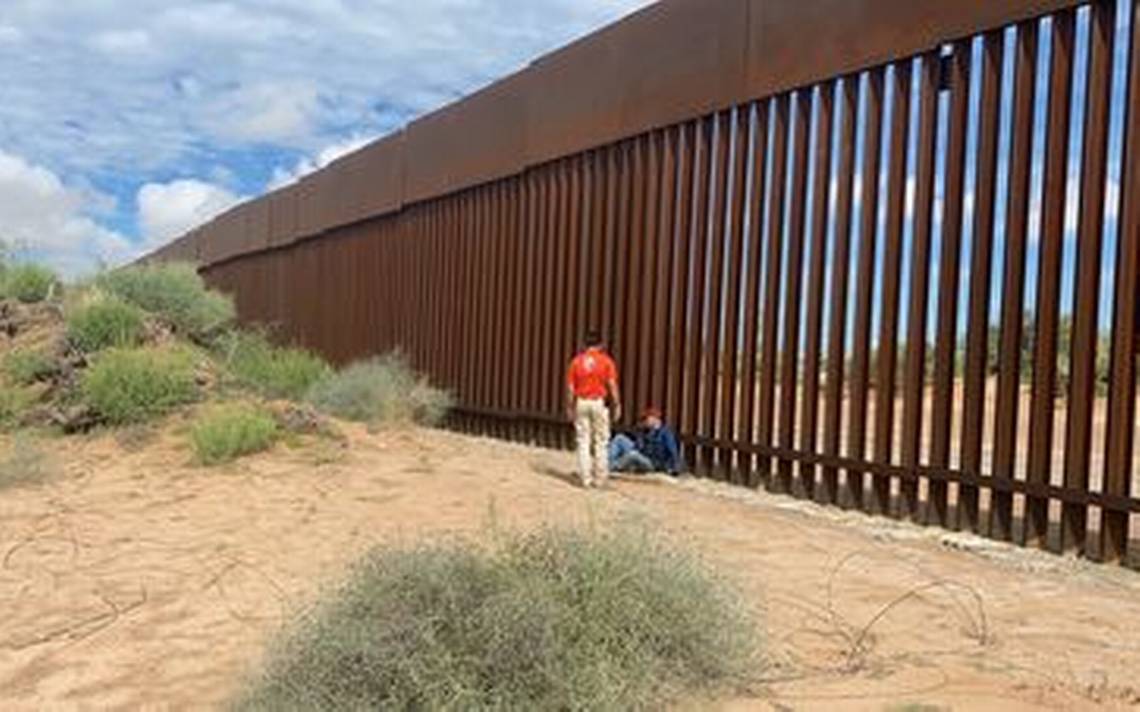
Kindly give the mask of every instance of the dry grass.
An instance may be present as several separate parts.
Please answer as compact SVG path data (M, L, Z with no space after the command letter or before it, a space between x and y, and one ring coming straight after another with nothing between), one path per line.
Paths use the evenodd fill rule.
M507 535L489 549L461 542L374 552L359 565L353 577L328 603L302 622L276 647L264 673L235 706L242 710L410 709L567 710L655 709L686 695L739 689L754 671L758 646L755 628L740 600L693 555L667 546L646 531L622 527L610 533L547 529L531 535Z

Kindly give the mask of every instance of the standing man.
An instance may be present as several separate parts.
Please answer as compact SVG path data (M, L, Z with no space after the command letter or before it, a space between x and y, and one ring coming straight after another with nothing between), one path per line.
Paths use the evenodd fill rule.
M570 364L566 379L567 416L575 425L579 475L584 487L603 486L608 482L608 448L610 437L610 404L613 408L613 417L620 420L622 408L617 378L617 368L612 358L606 353L599 332L592 331L587 335L586 349L574 357Z

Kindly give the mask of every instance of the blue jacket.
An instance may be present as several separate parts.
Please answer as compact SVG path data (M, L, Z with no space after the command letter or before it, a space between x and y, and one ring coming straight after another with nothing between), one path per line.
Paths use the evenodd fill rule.
M678 474L684 470L684 464L677 438L672 430L666 424L654 430L639 429L633 434L638 451L650 459L658 470L672 474Z

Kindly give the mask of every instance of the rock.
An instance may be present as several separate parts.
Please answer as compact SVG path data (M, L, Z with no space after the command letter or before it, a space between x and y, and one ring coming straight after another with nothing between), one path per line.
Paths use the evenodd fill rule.
M49 405L37 405L26 410L21 416L19 420L20 427L35 427L51 425L55 424L55 409Z
M315 409L309 406L283 401L269 404L268 409L281 429L290 433L304 435L316 435L338 439L343 437L337 428L326 418Z
M38 327L48 327L60 325L64 319L61 307L53 303L25 304L10 300L0 301L0 333L11 339L22 333Z
M167 323L161 320L153 318L148 318L144 324L142 340L144 344L151 345L163 345L171 342L175 340L175 336L173 328Z
M64 432L69 434L88 431L100 424L101 420L97 414L87 405L77 405L66 407L59 407L51 409L51 422L61 428Z

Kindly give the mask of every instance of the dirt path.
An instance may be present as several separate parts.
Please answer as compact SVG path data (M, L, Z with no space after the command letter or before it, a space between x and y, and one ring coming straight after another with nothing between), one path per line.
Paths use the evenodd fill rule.
M370 436L354 430L348 452L281 449L225 470L193 469L174 435L138 454L125 453L109 438L59 445L60 478L44 488L0 493L0 708L13 709L178 709L216 707L226 700L290 612L309 603L363 551L379 543L459 532L478 534L494 523L528 528L544 521L606 521L614 517L637 517L694 543L742 585L763 615L771 649L768 684L759 698L726 702L728 709L887 709L912 702L961 709L1126 709L1140 706L1140 574L996 546L980 540L850 515L707 483L620 482L611 492L585 492L566 483L570 456L441 433L409 432Z

